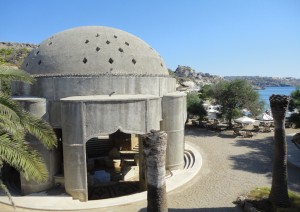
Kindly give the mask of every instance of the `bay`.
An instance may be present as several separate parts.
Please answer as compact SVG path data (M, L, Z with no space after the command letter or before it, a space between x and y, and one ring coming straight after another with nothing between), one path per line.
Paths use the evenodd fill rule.
M258 90L259 95L261 100L265 101L266 105L266 108L264 109L268 109L270 108L269 103L269 97L273 94L287 95L290 96L291 92L295 91L296 89L296 87L266 87L266 88L262 90Z

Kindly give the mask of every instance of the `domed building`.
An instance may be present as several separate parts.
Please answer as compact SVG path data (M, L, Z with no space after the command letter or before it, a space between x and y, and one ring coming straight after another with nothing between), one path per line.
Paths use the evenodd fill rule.
M184 123L186 119L186 95L176 92L176 80L169 76L167 68L160 55L144 41L126 32L114 28L94 26L89 26L70 29L54 35L42 42L37 49L33 50L25 60L22 68L36 78L36 82L32 85L16 84L14 88L14 94L19 102L32 113L47 120L57 133L58 141L58 148L54 150L47 150L32 138L30 142L34 148L40 152L49 169L49 180L41 185L21 178L20 183L23 194L42 191L54 187L57 182L63 183L67 193L75 199L87 202L91 176L98 170L104 170L114 167L113 163L121 161L120 176L122 180L135 169L126 167L127 173L123 172L127 163L134 161L140 161L139 168L139 181L144 181L142 162L143 155L138 150L141 145L141 136L153 130L166 131L168 138L166 168L170 170L182 169L184 161Z

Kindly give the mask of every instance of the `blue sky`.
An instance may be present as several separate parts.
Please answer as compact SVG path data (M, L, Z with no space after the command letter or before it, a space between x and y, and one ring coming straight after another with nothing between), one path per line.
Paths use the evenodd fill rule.
M300 78L300 0L294 0L180 0L153 0L149 1L141 0L116 0L112 1L98 0L23 0L0 0L1 9L0 18L1 22L0 41L39 43L54 34L63 30L79 26L90 25L108 26L122 29L139 37L149 44L161 54L169 68L175 70L178 65L184 65L192 67L195 71L224 76L235 75L249 75L291 77Z

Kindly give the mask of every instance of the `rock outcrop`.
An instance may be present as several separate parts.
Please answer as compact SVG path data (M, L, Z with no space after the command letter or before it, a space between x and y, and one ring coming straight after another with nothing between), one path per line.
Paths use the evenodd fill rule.
M187 88L186 89L186 90L191 91L196 91L200 89L203 86L207 84L214 84L218 82L222 79L221 77L216 75L212 75L208 73L196 72L195 70L188 66L181 66L179 65L175 71L174 73L175 77L180 85Z

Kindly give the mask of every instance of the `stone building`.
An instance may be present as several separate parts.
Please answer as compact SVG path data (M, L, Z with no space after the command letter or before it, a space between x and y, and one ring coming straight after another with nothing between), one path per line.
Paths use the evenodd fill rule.
M117 154L127 151L131 153L141 140L141 135L148 133L152 129L166 131L168 138L166 168L171 170L183 168L184 159L184 123L186 119L186 95L176 92L176 80L169 76L167 68L159 54L142 40L126 32L114 28L94 26L89 26L70 29L54 35L42 42L39 47L33 50L25 60L22 68L36 78L36 83L32 85L16 84L14 88L14 94L19 102L32 113L47 120L53 127L58 137L58 148L50 151L46 149L32 138L30 142L34 148L41 152L50 173L48 181L42 184L37 184L20 177L20 186L23 194L42 191L53 187L60 179L64 183L65 189L73 198L83 201L88 201L88 182L90 166L95 166L93 159L111 153L112 148L117 149ZM139 154L140 160L143 154ZM142 174L138 177L142 180Z

